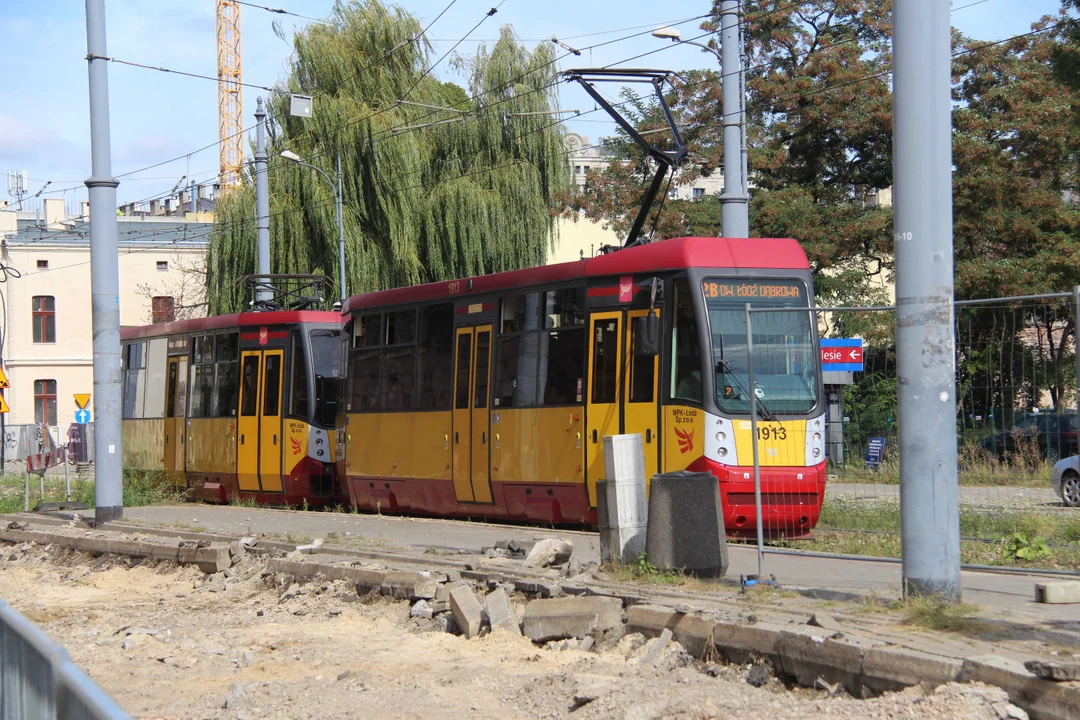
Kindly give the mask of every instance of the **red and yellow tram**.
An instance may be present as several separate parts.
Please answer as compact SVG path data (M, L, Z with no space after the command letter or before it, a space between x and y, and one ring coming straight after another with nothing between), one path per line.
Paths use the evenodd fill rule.
M338 412L341 320L339 313L318 311L269 311L181 321L122 329L123 407L123 446L125 467L137 466L162 470L172 485L190 488L196 497L211 501L253 500L260 503L316 506L336 502L332 459L335 418Z
M764 420L758 423L764 527L772 535L801 536L815 526L825 491L824 420L815 323L808 310L814 293L807 258L794 239L681 238L645 244L582 261L353 296L344 309L340 375L346 378L336 430L336 470L352 505L366 510L563 523L596 523L596 483L604 474L602 437L613 433L642 434L648 474L686 469L706 470L718 477L728 533L740 535L756 530L749 400L752 391ZM777 308L752 320L755 387L749 387L745 304Z

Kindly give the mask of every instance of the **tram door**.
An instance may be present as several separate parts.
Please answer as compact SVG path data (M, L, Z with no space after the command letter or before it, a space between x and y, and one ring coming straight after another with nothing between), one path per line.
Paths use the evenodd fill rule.
M491 503L492 499L490 484L490 420L489 395L492 325L457 329L456 340L454 378L453 443L453 481L457 500L464 502Z
M623 395L624 433L629 434L641 434L643 441L646 483L659 469L658 376L658 358L654 356L636 356L633 335L633 319L649 314L649 310L634 310L628 312L625 336L627 367Z
M237 471L240 490L247 492L282 492L281 466L282 446L281 400L283 350L277 350L242 352L241 361L241 378L240 411L238 421Z
M166 475L173 484L185 485L186 405L187 357L171 357L168 361L165 431L164 444L164 455Z
M603 436L620 433L622 419L619 392L622 364L623 335L621 329L623 322L623 312L594 313L590 317L589 372L590 378L588 400L586 405L587 427L587 483L590 506L596 507L596 482L604 477L604 459Z

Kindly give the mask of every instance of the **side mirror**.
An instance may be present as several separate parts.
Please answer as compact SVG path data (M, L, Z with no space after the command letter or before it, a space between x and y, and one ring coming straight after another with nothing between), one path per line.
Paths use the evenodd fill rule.
M659 316L650 312L648 315L634 318L632 322L635 355L641 357L656 356L660 354L661 348L662 322Z

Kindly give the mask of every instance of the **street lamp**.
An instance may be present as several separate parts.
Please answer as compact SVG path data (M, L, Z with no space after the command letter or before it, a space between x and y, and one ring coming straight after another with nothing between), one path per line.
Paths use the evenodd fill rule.
M742 176L741 190L748 199L748 181L745 110L745 95L744 74L739 62L739 110L740 148ZM722 75L724 71L722 55L720 51L708 45L691 40L683 40L679 28L669 26L656 28L651 32L652 36L661 39L668 39L675 43L691 45L698 47L714 55L721 66Z
M340 302L343 309L347 299L345 267L345 242L343 226L342 193L342 182L340 153L337 157L337 184L332 180L329 175L316 166L304 161L294 152L286 150L280 153L281 157L299 165L308 167L318 172L331 185L335 193L339 243L339 268Z

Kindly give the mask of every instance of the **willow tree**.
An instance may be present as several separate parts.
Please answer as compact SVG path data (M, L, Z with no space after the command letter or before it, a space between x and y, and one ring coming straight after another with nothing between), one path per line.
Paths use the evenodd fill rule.
M342 163L348 291L354 293L543 264L554 237L553 196L571 183L557 113L556 67L551 47L543 43L531 52L519 43L508 25L491 48L481 45L473 57L455 57L452 66L466 81L467 88L439 80L431 71L434 58L418 20L400 7L383 5L376 0L337 2L330 22L311 25L295 35L288 77L270 102L269 168L272 273L321 273L335 279L331 297L337 297L337 228L332 188L309 169L282 160L279 153L288 149L335 177L337 156ZM239 310L246 299L237 279L256 270L256 234L253 183L250 178L218 203L208 260L209 307L213 313ZM287 92L315 96L313 118L290 117Z

